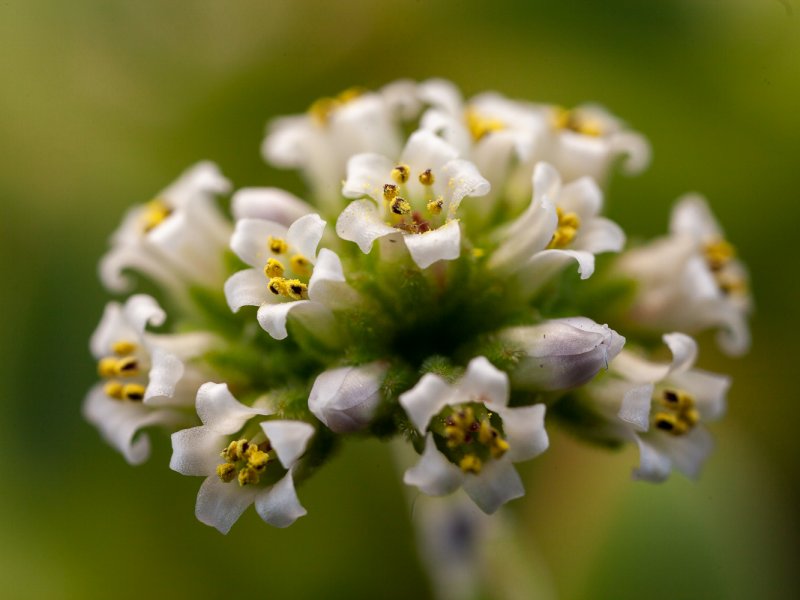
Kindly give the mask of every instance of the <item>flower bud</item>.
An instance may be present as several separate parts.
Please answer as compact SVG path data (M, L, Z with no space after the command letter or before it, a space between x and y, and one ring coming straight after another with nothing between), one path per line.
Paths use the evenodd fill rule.
M375 362L355 367L344 367L325 371L318 376L312 388L308 402L310 411L331 430L337 433L347 433L361 430L369 424L381 400L381 387L388 365L382 362Z
M562 390L582 385L591 379L602 369L607 368L608 362L619 353L626 339L607 326L598 324L584 316L547 321L535 326L509 328L500 332L500 339L510 350L521 354L516 367L510 374L512 386L521 389L544 391Z

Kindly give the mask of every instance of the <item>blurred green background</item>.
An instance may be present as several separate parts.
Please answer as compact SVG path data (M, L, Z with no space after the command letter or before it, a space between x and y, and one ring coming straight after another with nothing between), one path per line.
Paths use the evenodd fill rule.
M798 420L797 357L799 278L793 274L800 209L800 8L794 0L618 0L391 2L361 0L199 1L15 0L0 2L0 272L1 513L0 596L7 598L209 597L380 598L430 597L429 587L417 560L400 478L391 469L388 447L355 441L299 492L310 514L288 530L270 529L250 511L226 538L195 520L192 510L199 481L167 470L169 442L161 439L149 464L130 469L79 416L80 402L96 376L86 342L108 298L96 279L96 264L127 206L145 200L197 159L214 159L238 186L268 184L300 187L296 176L267 169L258 148L268 117L303 111L313 99L353 85L379 86L398 77L448 76L470 94L492 88L514 97L572 105L589 99L604 104L650 138L656 156L650 170L635 179L616 177L611 181L609 212L632 236L662 233L672 200L690 189L704 192L752 270L757 304L752 353L741 360L726 359L704 338L701 366L735 375L728 418L714 428L719 447L695 485L677 476L661 487L629 481L636 452L609 453L582 445L553 430L550 452L523 467L529 495L516 503L520 533L536 551L523 557L542 585L566 599L793 598L797 590Z

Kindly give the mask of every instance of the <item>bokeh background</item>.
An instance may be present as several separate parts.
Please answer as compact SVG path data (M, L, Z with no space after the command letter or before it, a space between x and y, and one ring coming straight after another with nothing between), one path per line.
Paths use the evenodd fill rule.
M798 351L800 280L795 274L800 204L800 6L793 0L619 0L384 2L361 0L179 1L15 0L0 2L0 395L0 596L7 598L202 598L206 597L379 598L430 597L430 589L416 555L400 478L391 470L388 447L355 441L300 491L310 514L288 530L270 529L250 511L226 538L197 522L192 511L199 480L168 471L169 441L160 441L149 464L130 469L79 416L80 402L96 376L86 343L108 298L96 278L96 263L127 205L144 201L197 159L214 159L237 185L280 184L301 191L296 176L266 168L258 149L268 117L303 111L313 99L356 84L375 87L399 77L448 76L469 94L494 88L511 96L570 105L591 99L604 104L650 138L656 154L651 168L638 178L613 178L608 210L631 234L654 235L664 231L672 199L691 189L704 192L752 271L757 305L752 353L741 360L724 358L704 339L701 366L735 375L728 418L713 428L719 445L698 484L676 477L660 487L629 481L635 450L611 453L583 445L554 430L549 452L523 467L529 495L515 503L518 531L532 550L520 558L538 582L540 596L573 599L794 598L797 590Z

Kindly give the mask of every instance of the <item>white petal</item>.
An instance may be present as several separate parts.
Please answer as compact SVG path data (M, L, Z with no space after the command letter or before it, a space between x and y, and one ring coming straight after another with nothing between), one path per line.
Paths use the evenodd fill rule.
M99 359L110 353L112 344L118 340L132 337L138 341L138 332L134 331L124 319L121 305L117 302L108 302L104 309L103 315L97 327L93 333L90 340L90 349L95 358Z
M423 269L440 260L453 260L458 258L460 254L460 242L461 236L459 220L452 220L437 229L418 234L410 233L403 236L405 243L414 262Z
M454 216L463 198L468 197L478 197L487 195L491 188L490 184L480 173L474 163L461 159L448 161L442 169L442 173L447 179L447 191L445 195L450 216Z
M233 274L227 279L224 285L224 292L228 305L233 312L237 312L242 306L259 306L269 301L271 292L268 291L268 281L263 271L258 269L246 269Z
M254 501L260 489L254 486L239 486L237 482L223 483L215 474L205 479L198 493L195 511L196 517L203 523L214 527L225 535L241 515Z
M296 220L289 228L286 236L291 252L298 252L313 261L317 253L317 247L321 239L327 223L317 214L308 214Z
M316 378L309 396L308 405L310 411L331 430L337 433L346 433L360 430L367 426L372 419L381 399L381 386L388 367L387 363L378 361L355 367L344 367L325 371Z
M618 414L618 417L622 420L633 425L637 431L644 432L649 429L651 404L654 388L652 384L636 387L626 392L622 400Z
M409 120L414 118L420 110L420 103L417 92L418 87L417 83L411 80L396 80L382 87L379 92L382 97L385 104L393 114L404 120Z
M582 223L592 220L601 211L603 203L603 195L597 183L592 179L588 177L583 177L563 186L558 197L558 206L565 212L575 212Z
M255 499L255 508L260 517L267 523L275 527L284 528L290 526L299 518L308 513L300 503L295 490L292 472L290 471L272 487L259 493Z
M220 454L228 445L228 437L218 433L205 426L199 426L175 432L171 436L173 452L170 462L170 468L179 473L190 476L206 476L215 474L217 466L222 462Z
M368 153L355 155L349 159L347 167L347 178L343 186L342 195L348 198L361 198L369 196L379 203L383 201L383 185L391 183L390 176L391 171L395 166L390 159L378 154Z
M513 463L532 459L546 450L549 446L549 439L544 425L545 409L545 404L538 404L531 406L506 409L500 414L503 420L503 429L509 444L508 457Z
M338 218L336 226L336 231L340 238L357 243L363 253L369 253L375 240L385 236L398 233L398 231L384 222L375 203L369 200L356 200L348 205Z
M581 279L586 279L592 275L595 267L595 256L588 252L571 250L551 249L537 252L518 271L521 293L530 295L537 291L554 277L560 273L572 263L576 261Z
M464 375L457 384L457 390L477 403L490 403L495 407L503 407L507 405L509 394L509 382L506 373L498 369L482 355L471 360ZM462 402L471 400L458 400Z
M166 319L166 314L153 297L143 294L138 294L129 298L123 307L123 311L124 317L128 324L136 331L141 334L148 325L159 326L163 325Z
M525 492L521 479L509 459L504 457L503 459L495 460L485 463L479 475L468 474L464 476L463 485L465 491L481 510L488 514L493 514L500 506L513 499L523 496Z
M427 495L438 496L450 494L460 486L464 478L460 469L448 461L439 451L434 443L432 434L428 434L424 451L418 463L413 467L407 470L404 475L404 483L414 486Z
M116 400L106 396L101 386L96 386L87 395L82 408L84 418L97 427L105 440L123 455L128 463L136 466L146 461L150 453L150 441L146 434L136 434L142 429L156 425L172 427L185 423L186 417L172 410L166 409L151 409L141 404Z
M631 381L642 383L653 383L661 381L673 373L680 373L689 369L695 361L697 353L697 344L691 337L681 333L665 334L662 338L671 350L673 358L671 363L667 364L661 363L654 363L631 352L622 352L613 360L612 369Z
M289 312L302 307L314 304L306 300L298 300L296 301L279 302L274 304L268 303L262 304L257 313L257 319L262 328L270 334L274 339L279 340L285 339L288 335L287 326L287 321Z
M263 268L267 261L272 256L268 244L269 237L282 238L287 237L287 228L278 223L259 219L246 219L237 220L235 229L230 241L230 247L245 263L257 269Z
M661 337L672 353L672 360L669 371L671 373L678 373L686 371L694 365L697 357L697 344L694 339L687 335L678 332L665 334Z
M440 412L447 404L451 393L450 386L439 376L427 372L412 389L400 395L399 402L413 423L421 434L425 432L432 417Z
M332 310L352 308L359 300L359 294L346 283L341 261L336 253L326 248L320 250L308 287L309 300L322 303Z
M253 218L276 222L287 227L303 215L311 213L313 209L310 205L294 195L279 188L242 188L233 195L231 209L234 217L237 221L244 218Z
M635 175L646 169L650 162L651 158L651 149L647 140L639 134L632 132L620 132L613 135L610 141L611 151L616 155L627 155L623 165L623 172L628 175Z
M670 436L669 442L666 447L675 469L690 478L695 479L699 476L701 469L714 447L713 439L705 428L699 426L694 428L687 434L680 436Z
M145 393L144 404L152 404L157 399L169 399L174 396L177 383L181 380L184 374L184 364L177 356L157 347L152 349L151 354L152 365L148 374L148 382Z
M436 78L427 80L421 83L418 88L418 92L420 99L424 102L433 106L442 108L447 113L454 115L458 115L464 110L461 94L458 88L450 81Z
M687 234L699 241L704 241L710 238L723 238L724 234L711 211L705 199L700 194L687 194L678 199L672 210L669 229L672 234Z
M227 384L209 383L202 384L198 391L196 403L197 413L203 424L215 432L228 435L238 432L249 419L257 415L265 415L270 413L264 409L246 406L236 400L228 389Z
M633 471L633 478L654 482L661 482L667 479L671 470L671 460L664 452L636 435L635 439L639 448L640 456L640 463L638 468Z
M130 269L141 273L172 292L180 282L179 275L175 273L171 265L158 260L157 256L140 245L127 244L114 246L101 258L98 268L99 277L105 287L114 293L127 293L133 288L133 279L124 272Z
M695 399L697 408L700 413L703 422L715 421L723 417L726 410L726 395L731 383L730 377L694 369L684 372L671 375L669 379L669 384L688 391Z
M262 429L267 436L281 463L286 469L290 469L306 450L308 444L315 431L314 427L308 423L302 421L276 420L261 423Z
M574 241L573 247L578 250L581 250L595 254L607 252L618 252L622 250L625 244L626 238L625 234L621 227L614 222L601 217L597 217L592 219L578 230L578 234Z
M157 196L167 198L173 206L179 208L198 195L209 196L225 194L231 190L231 183L222 174L218 166L210 161L201 161L185 170L176 181L160 192Z
M425 170L429 168L436 172L443 168L448 162L457 158L458 152L455 148L431 132L424 130L419 130L411 134L401 156L400 162L411 165L413 169Z

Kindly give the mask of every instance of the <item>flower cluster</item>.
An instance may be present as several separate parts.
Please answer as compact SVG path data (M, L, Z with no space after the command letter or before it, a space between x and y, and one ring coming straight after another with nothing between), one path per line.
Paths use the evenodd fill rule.
M274 166L299 169L309 185L302 198L274 187L235 190L213 163L198 163L150 201L130 209L100 264L100 277L111 292L126 293L144 278L159 298L139 293L109 304L91 342L100 380L84 402L84 415L132 465L148 459L148 429L159 428L172 434L172 470L205 478L196 500L197 519L226 533L250 503L265 522L285 528L305 513L295 488L326 463L344 439L373 436L407 446L419 458L405 471L402 481L425 495L442 496L461 488L485 514L526 493L514 463L531 460L549 448L546 426L563 425L590 442L638 445L641 457L635 478L663 481L673 468L694 477L710 452L711 438L704 424L723 414L729 378L694 369L698 344L688 335L715 329L722 351L741 355L749 346L747 317L752 305L745 269L702 198L692 195L678 201L666 237L626 249L624 230L604 216L604 183L616 165L635 175L650 162L647 140L598 105L569 108L511 100L493 92L466 99L446 80L398 81L376 91L354 89L314 102L306 113L273 121L263 142L263 154ZM661 338L673 356L670 363L656 361Z

